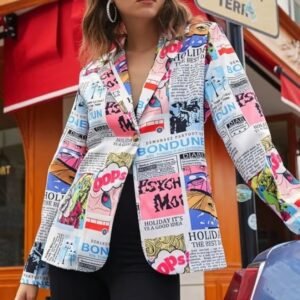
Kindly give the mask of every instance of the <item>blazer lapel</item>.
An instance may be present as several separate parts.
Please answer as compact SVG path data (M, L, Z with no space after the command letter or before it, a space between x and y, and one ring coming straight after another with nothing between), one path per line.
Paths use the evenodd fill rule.
M110 62L108 62L101 70L100 74L100 78L107 90L121 107L124 112L128 112L130 107L127 102L131 100L130 99L126 99L129 97L127 92L125 90L117 70L114 64ZM118 56L119 58L119 53Z
M138 124L134 112L131 96L128 92L122 79L126 81L126 72L127 68L126 64L126 60L124 50L113 57L115 57L114 63L110 61L101 69L100 78L107 89L107 91L116 102L110 102L107 97L106 110L106 120L109 126L117 136L133 136L138 130Z
M128 69L125 51L122 49L119 53L114 56L114 60L109 62L104 68L100 75L100 77L106 87L107 87L108 91L114 98L124 113L129 113L135 126L136 127L148 103L151 99L159 84L168 70L167 66L169 61L176 57L182 46L182 41L176 40L166 42L166 38L160 38L158 45L157 54L153 66L150 71L144 84L137 106L137 113L135 117L131 91L130 82L128 73Z
M180 41L176 40L166 42L165 38L161 38L158 45L158 52L155 59L154 64L149 73L142 90L140 98L138 102L137 113L137 119L140 119L147 105L151 99L159 84L168 70L168 62L172 59L176 57L182 46L182 44Z

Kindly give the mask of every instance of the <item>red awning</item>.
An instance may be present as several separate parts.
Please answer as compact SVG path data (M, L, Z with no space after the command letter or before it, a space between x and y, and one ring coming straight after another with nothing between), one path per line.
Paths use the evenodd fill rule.
M82 16L84 0L65 0L42 6L26 13L18 17L18 36L15 40L7 39L4 46L4 112L8 112L37 103L54 98L76 91L78 83L78 77L80 69L78 58L78 53L80 33L78 33L80 21L77 16Z
M293 79L287 74L283 71L282 70L280 74L281 86L281 100L286 104L293 108L299 112L300 112L300 82L297 82Z
M245 42L245 49L247 54L252 58L258 62L265 68L273 74L274 69L276 74L280 79L281 83L281 97L282 101L300 113L300 89L299 91L300 79L299 72L296 71L295 65L284 48L280 46L299 39L299 31L296 24L284 12L281 8L279 8L280 26L280 33L277 39L270 39L269 37L265 40L262 35L252 32L248 30L244 30ZM297 50L295 47L295 55Z
M85 4L85 0L64 0L39 7L24 14L18 17L18 37L14 40L6 39L4 49L4 112L10 112L34 104L62 96L76 91L78 83L78 78L80 67L77 56L81 38L81 30L80 26ZM206 20L206 14L200 11L196 6L193 0L182 0L190 9L193 15L200 15Z
M201 11L197 5L196 5L194 0L181 0L182 3L186 4L186 5L190 10L193 16L199 16L204 20L208 20L208 18L205 12Z

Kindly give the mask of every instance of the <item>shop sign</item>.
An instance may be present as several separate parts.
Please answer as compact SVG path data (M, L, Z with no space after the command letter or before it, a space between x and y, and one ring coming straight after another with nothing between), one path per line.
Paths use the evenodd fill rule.
M5 176L6 176L10 175L11 171L11 166L9 162L9 160L3 152L1 150L0 155L0 177Z
M273 38L264 35L258 32L251 30L251 34L262 44L268 49L268 53L273 56L277 57L287 65L290 69L294 71L297 76L300 76L300 39L295 39L293 35L287 30L289 29L282 26L280 26L279 34L277 38Z
M273 37L277 37L279 33L278 11L277 4L277 0L195 0L196 5L202 10L211 14L225 19L229 21L252 29L268 35Z
M238 184L236 188L237 194L237 201L241 203L248 201L252 199L252 191L247 185L243 184Z
M298 69L298 73L299 73L300 61L300 40L290 39L292 40L287 41L281 45L281 49L284 54L284 56L292 63L290 64L295 64Z
M5 176L10 175L11 166L9 165L3 165L5 166L0 166L0 176Z

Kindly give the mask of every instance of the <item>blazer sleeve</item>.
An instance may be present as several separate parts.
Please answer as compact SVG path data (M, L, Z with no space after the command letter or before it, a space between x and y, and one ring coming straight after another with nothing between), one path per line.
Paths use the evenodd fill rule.
M83 93L82 71L80 75L79 85L73 106L55 154L50 164L47 175L46 188L42 208L41 221L33 246L27 259L21 279L21 283L36 285L40 287L49 287L48 274L48 265L41 260L44 248L49 231L55 217L60 201L67 192L73 181L78 168L87 151L86 141L88 132L88 120L87 105Z
M204 87L205 99L209 106L215 126L225 145L237 169L245 181L256 193L284 222L289 229L296 234L300 234L300 183L284 166L281 158L272 142L271 135L260 105L241 63L225 35L216 23L209 24L206 58L206 69Z

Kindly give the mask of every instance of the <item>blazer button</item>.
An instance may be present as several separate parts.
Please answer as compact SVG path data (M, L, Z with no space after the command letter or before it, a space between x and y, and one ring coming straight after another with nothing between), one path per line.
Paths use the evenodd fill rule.
M135 134L132 138L133 142L138 142L139 141L139 137L138 134Z

